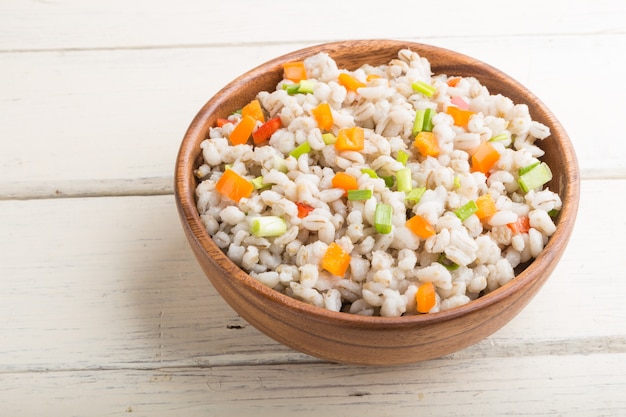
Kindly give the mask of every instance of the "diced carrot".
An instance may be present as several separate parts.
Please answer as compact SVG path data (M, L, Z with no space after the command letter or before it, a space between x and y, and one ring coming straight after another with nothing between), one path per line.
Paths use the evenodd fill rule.
M460 81L461 79L461 77L451 77L447 82L448 86L452 87L456 87Z
M427 220L420 215L415 215L405 222L405 226L420 238L425 239L436 234L435 229L429 224Z
M218 118L216 122L216 126L221 128L222 127L226 124L228 123L232 123L229 119L225 118Z
M425 282L419 286L416 294L417 310L420 313L428 313L436 304L436 293L434 285L432 282Z
M330 106L327 102L325 102L320 104L316 107L311 110L314 117L317 122L319 128L324 131L329 131L332 127L334 122L333 117Z
M224 196L238 202L243 198L250 196L254 188L252 183L232 170L231 169L227 169L217 182L215 186L217 191Z
M529 217L527 216L519 216L517 220L515 222L507 224L507 226L513 233L514 234L521 234L526 233L530 230L530 226Z
M297 205L298 212L297 216L300 218L303 218L307 216L310 212L314 210L314 207L311 206L305 203L300 202L296 202L296 207Z
M500 158L500 154L490 142L484 140L479 146L474 153L471 158L471 169L474 173L478 171L484 173L488 173Z
M270 119L259 127L259 128L252 133L253 141L256 145L261 144L269 139L276 131L282 127L282 122L280 116L275 117Z
M363 128L357 126L353 126L355 127L341 129L338 133L335 144L336 151L359 151L364 149L364 132Z
M296 62L291 62L283 64L283 78L293 81L295 83L297 83L304 79L307 79L306 69L303 61L294 61Z
M256 98L249 103L243 107L241 111L242 117L244 117L247 115L263 123L265 122L265 118L262 107L261 107L260 103Z
M335 276L344 277L351 260L351 255L344 250L341 246L334 242L328 246L328 247L321 261L321 267Z
M345 190L345 195L350 190L354 190L358 189L358 184L357 179L350 175L343 172L336 173L331 182L334 188L340 188Z
M448 106L445 112L453 117L454 124L461 127L467 128L470 118L476 113L466 109L462 109L456 106Z
M338 82L342 85L349 91L356 92L358 88L365 87L366 84L347 73L340 73L338 77Z
M235 127L231 133L229 137L230 141L233 145L245 144L248 140L253 131L256 126L256 120L249 115L243 117L240 121Z
M478 197L475 202L478 208L475 213L479 219L483 219L488 218L495 214L497 210L493 199L490 194L485 194Z
M416 137L414 142L414 146L418 149L421 154L425 156L431 156L435 157L439 155L440 150L436 136L433 132L422 131L418 133Z

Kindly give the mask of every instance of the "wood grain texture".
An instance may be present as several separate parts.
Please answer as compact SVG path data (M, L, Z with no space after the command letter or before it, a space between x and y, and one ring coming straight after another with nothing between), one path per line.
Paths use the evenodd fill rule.
M160 1L37 1L7 0L0 3L0 416L221 415L341 415L352 409L362 415L401 415L625 416L626 317L623 242L626 227L620 207L626 204L626 142L615 137L623 129L619 109L626 92L626 83L605 83L626 70L626 3L609 0L512 4L488 0L446 2L446 20L416 18L416 3L402 0L389 7L373 10L357 2L318 2L316 12L334 10L321 18L301 19L303 7L281 0L271 3L275 12L268 13L267 3L185 0L175 3ZM582 199L577 223L565 254L544 287L519 315L487 339L441 359L402 367L373 369L324 363L267 338L236 314L207 282L186 243L172 196L175 153L193 114L229 80L273 57L320 42L360 38L405 39L453 49L487 62L521 82L543 100L564 125L580 158Z

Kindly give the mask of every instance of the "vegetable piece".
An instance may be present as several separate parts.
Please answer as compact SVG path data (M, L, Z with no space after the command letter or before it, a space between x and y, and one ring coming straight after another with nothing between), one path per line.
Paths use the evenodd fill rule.
M412 189L412 179L411 175L412 173L410 168L402 168L396 172L396 177L397 191L410 192Z
M356 126L350 128L346 128L339 130L336 142L335 143L335 147L337 151L359 151L364 149L364 132L363 128Z
M417 236L423 239L426 239L436 234L435 230L425 218L420 215L416 215L406 221L405 226L410 230Z
M361 189L357 190L348 190L347 193L347 197L349 201L361 201L370 199L372 196L372 190L368 189Z
M517 220L514 222L507 224L507 226L513 233L514 234L519 234L528 233L530 229L530 224L529 217L527 216L519 216Z
M327 102L323 102L316 107L311 110L311 111L320 129L327 131L331 129L334 122L330 106Z
M469 105L463 98L459 96L456 96L451 99L451 104L453 104L457 106L459 108L464 110L468 110L469 109Z
M509 139L509 136L505 133L501 133L499 134L494 136L489 139L490 142L495 142L507 140Z
M447 82L448 86L452 87L456 87L461 80L461 77L450 77Z
M335 144L336 142L336 136L332 133L325 133L321 135L324 142L326 145Z
M308 141L305 141L290 152L289 155L292 156L297 159L302 155L311 151L311 147Z
M425 193L426 189L425 187L418 187L420 188L415 188L410 191L406 195L405 200L414 201L412 202L418 203L423 195Z
M417 311L420 313L428 313L436 304L436 293L434 285L432 282L425 282L419 286L416 295Z
M304 79L299 82L298 93L307 94L313 93L314 89L315 81L313 80Z
M477 207L475 200L471 200L467 202L467 203L453 211L456 216L462 221L466 220L468 218L478 210L478 205Z
M296 207L297 205L298 212L297 216L300 218L305 218L310 212L314 210L314 207L313 207L308 204L301 202L296 202Z
M418 149L421 154L425 156L431 156L435 157L439 155L440 150L435 134L431 132L423 131L416 136L414 143L414 146Z
M258 176L250 181L253 185L255 190L256 189L261 189L269 185L270 184L265 184L263 181L263 176Z
M534 168L540 164L540 161L536 161L536 162L530 164L526 166L519 169L518 172L518 176L521 176L532 170Z
M496 213L497 211L494 200L490 194L485 194L478 197L475 202L477 207L477 209L475 213L480 220L485 219L490 217Z
M225 118L218 118L216 122L216 126L221 128L222 127L226 124L228 123L232 123L229 119Z
M533 167L529 170L520 175L518 179L518 183L524 194L530 190L538 188L542 186L548 182L552 179L552 173L549 167L545 162L542 162L537 165Z
M303 79L307 78L306 70L303 61L294 61L296 62L291 62L283 64L283 78L293 81L295 83L299 82Z
M390 176L383 176L381 177L384 181L387 188L392 188L394 184L394 176L392 175L388 175Z
M299 93L300 83L296 83L294 84L285 84L284 83L283 88L289 95L293 95Z
M423 130L425 113L426 109L418 109L416 111L412 130L412 134L415 136Z
M370 168L362 168L361 171L361 173L366 174L371 178L379 178L378 174L372 169Z
M248 115L242 118L232 131L229 137L229 139L232 145L236 145L245 144L248 140L253 131L256 126L256 120Z
M343 72L339 74L338 79L339 84L345 87L348 91L357 92L357 89L366 86L366 84L357 79L351 75Z
M424 117L424 121L423 125L422 130L428 132L432 132L433 128L432 118L435 112L436 111L432 108L426 108L425 110Z
M227 169L216 183L215 187L218 192L224 196L238 203L243 198L249 197L254 189L254 185L249 181L231 169Z
M397 152L396 160L406 166L407 163L410 155L405 151L401 149Z
M282 127L282 122L280 116L275 117L270 119L256 129L252 134L254 144L258 145L270 139L270 138L276 131Z
M441 253L438 258L437 262L443 265L447 270L452 271L453 271L459 268L459 265L455 263L446 256L445 253Z
M453 117L454 123L455 125L466 128L466 130L470 119L475 113L469 110L463 109L456 106L448 106L445 112Z
M331 182L334 188L340 188L345 190L347 195L348 190L354 190L358 189L358 184L356 179L350 175L343 172L336 173Z
M321 267L335 276L344 277L351 260L351 256L339 245L335 241L328 246L328 247L321 261Z
M471 166L473 173L478 171L487 174L500 158L500 154L490 142L484 140L478 147L474 153L471 158Z
M387 204L383 203L378 203L375 210L374 220L374 224L375 228L379 233L384 234L389 234L392 230L392 222L393 210L391 206Z
M284 219L280 217L276 216L261 216L259 217L255 217L251 220L250 227L250 231L254 236L259 237L272 237L279 236L285 233L287 229L287 225Z
M416 81L411 84L413 91L418 92L424 95L429 98L433 96L436 92L437 91L435 87L423 81Z
M265 122L265 117L259 101L256 98L246 105L241 109L241 113L242 117L249 116L256 120L257 120L263 123Z

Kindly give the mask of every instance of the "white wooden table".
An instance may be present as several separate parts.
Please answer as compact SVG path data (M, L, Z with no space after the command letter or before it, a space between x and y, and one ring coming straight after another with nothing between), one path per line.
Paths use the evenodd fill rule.
M555 2L528 0L522 3L454 0L428 4L407 0L381 4L322 0L313 3L236 1L161 1L3 0L0 4L0 416L238 416L349 415L372 416L626 416L626 136L626 2L615 0ZM275 56L313 44L348 38L392 38L428 43L460 51L496 66L528 86L552 109L572 137L582 171L582 194L577 226L564 257L541 292L522 313L500 331L472 347L441 359L394 368L351 367L322 362L276 343L241 320L216 293L195 262L181 231L172 194L174 162L179 143L193 115L219 88L239 74Z

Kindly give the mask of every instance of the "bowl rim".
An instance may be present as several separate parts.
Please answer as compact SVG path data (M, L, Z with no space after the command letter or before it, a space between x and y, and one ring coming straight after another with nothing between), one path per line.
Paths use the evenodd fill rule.
M352 327L373 326L385 328L430 324L448 321L488 307L499 302L526 287L543 284L550 274L541 279L542 269L553 269L570 237L578 209L580 186L578 161L568 135L558 120L542 101L523 85L500 70L479 60L449 49L417 42L386 39L366 39L321 43L296 50L279 56L257 66L232 80L210 98L195 115L182 140L176 160L174 180L174 194L182 224L197 245L207 254L207 258L222 272L268 301L279 304L288 309L309 316L312 320L331 321ZM567 184L562 208L555 233L551 236L541 253L525 269L506 284L489 293L458 307L434 313L400 316L396 317L368 316L332 311L306 303L266 286L253 278L231 260L215 244L203 225L196 207L195 188L191 184L197 185L193 170L195 148L192 144L211 117L211 113L219 110L220 96L228 94L242 82L253 79L282 63L302 59L322 50L332 56L337 50L377 43L380 50L410 48L426 58L433 54L450 54L463 59L473 66L479 67L489 75L500 79L520 91L552 120L551 135L560 138L556 143L561 150L566 169L563 174ZM216 254L215 258L208 257L209 249ZM560 250L552 250L559 245L563 245Z

